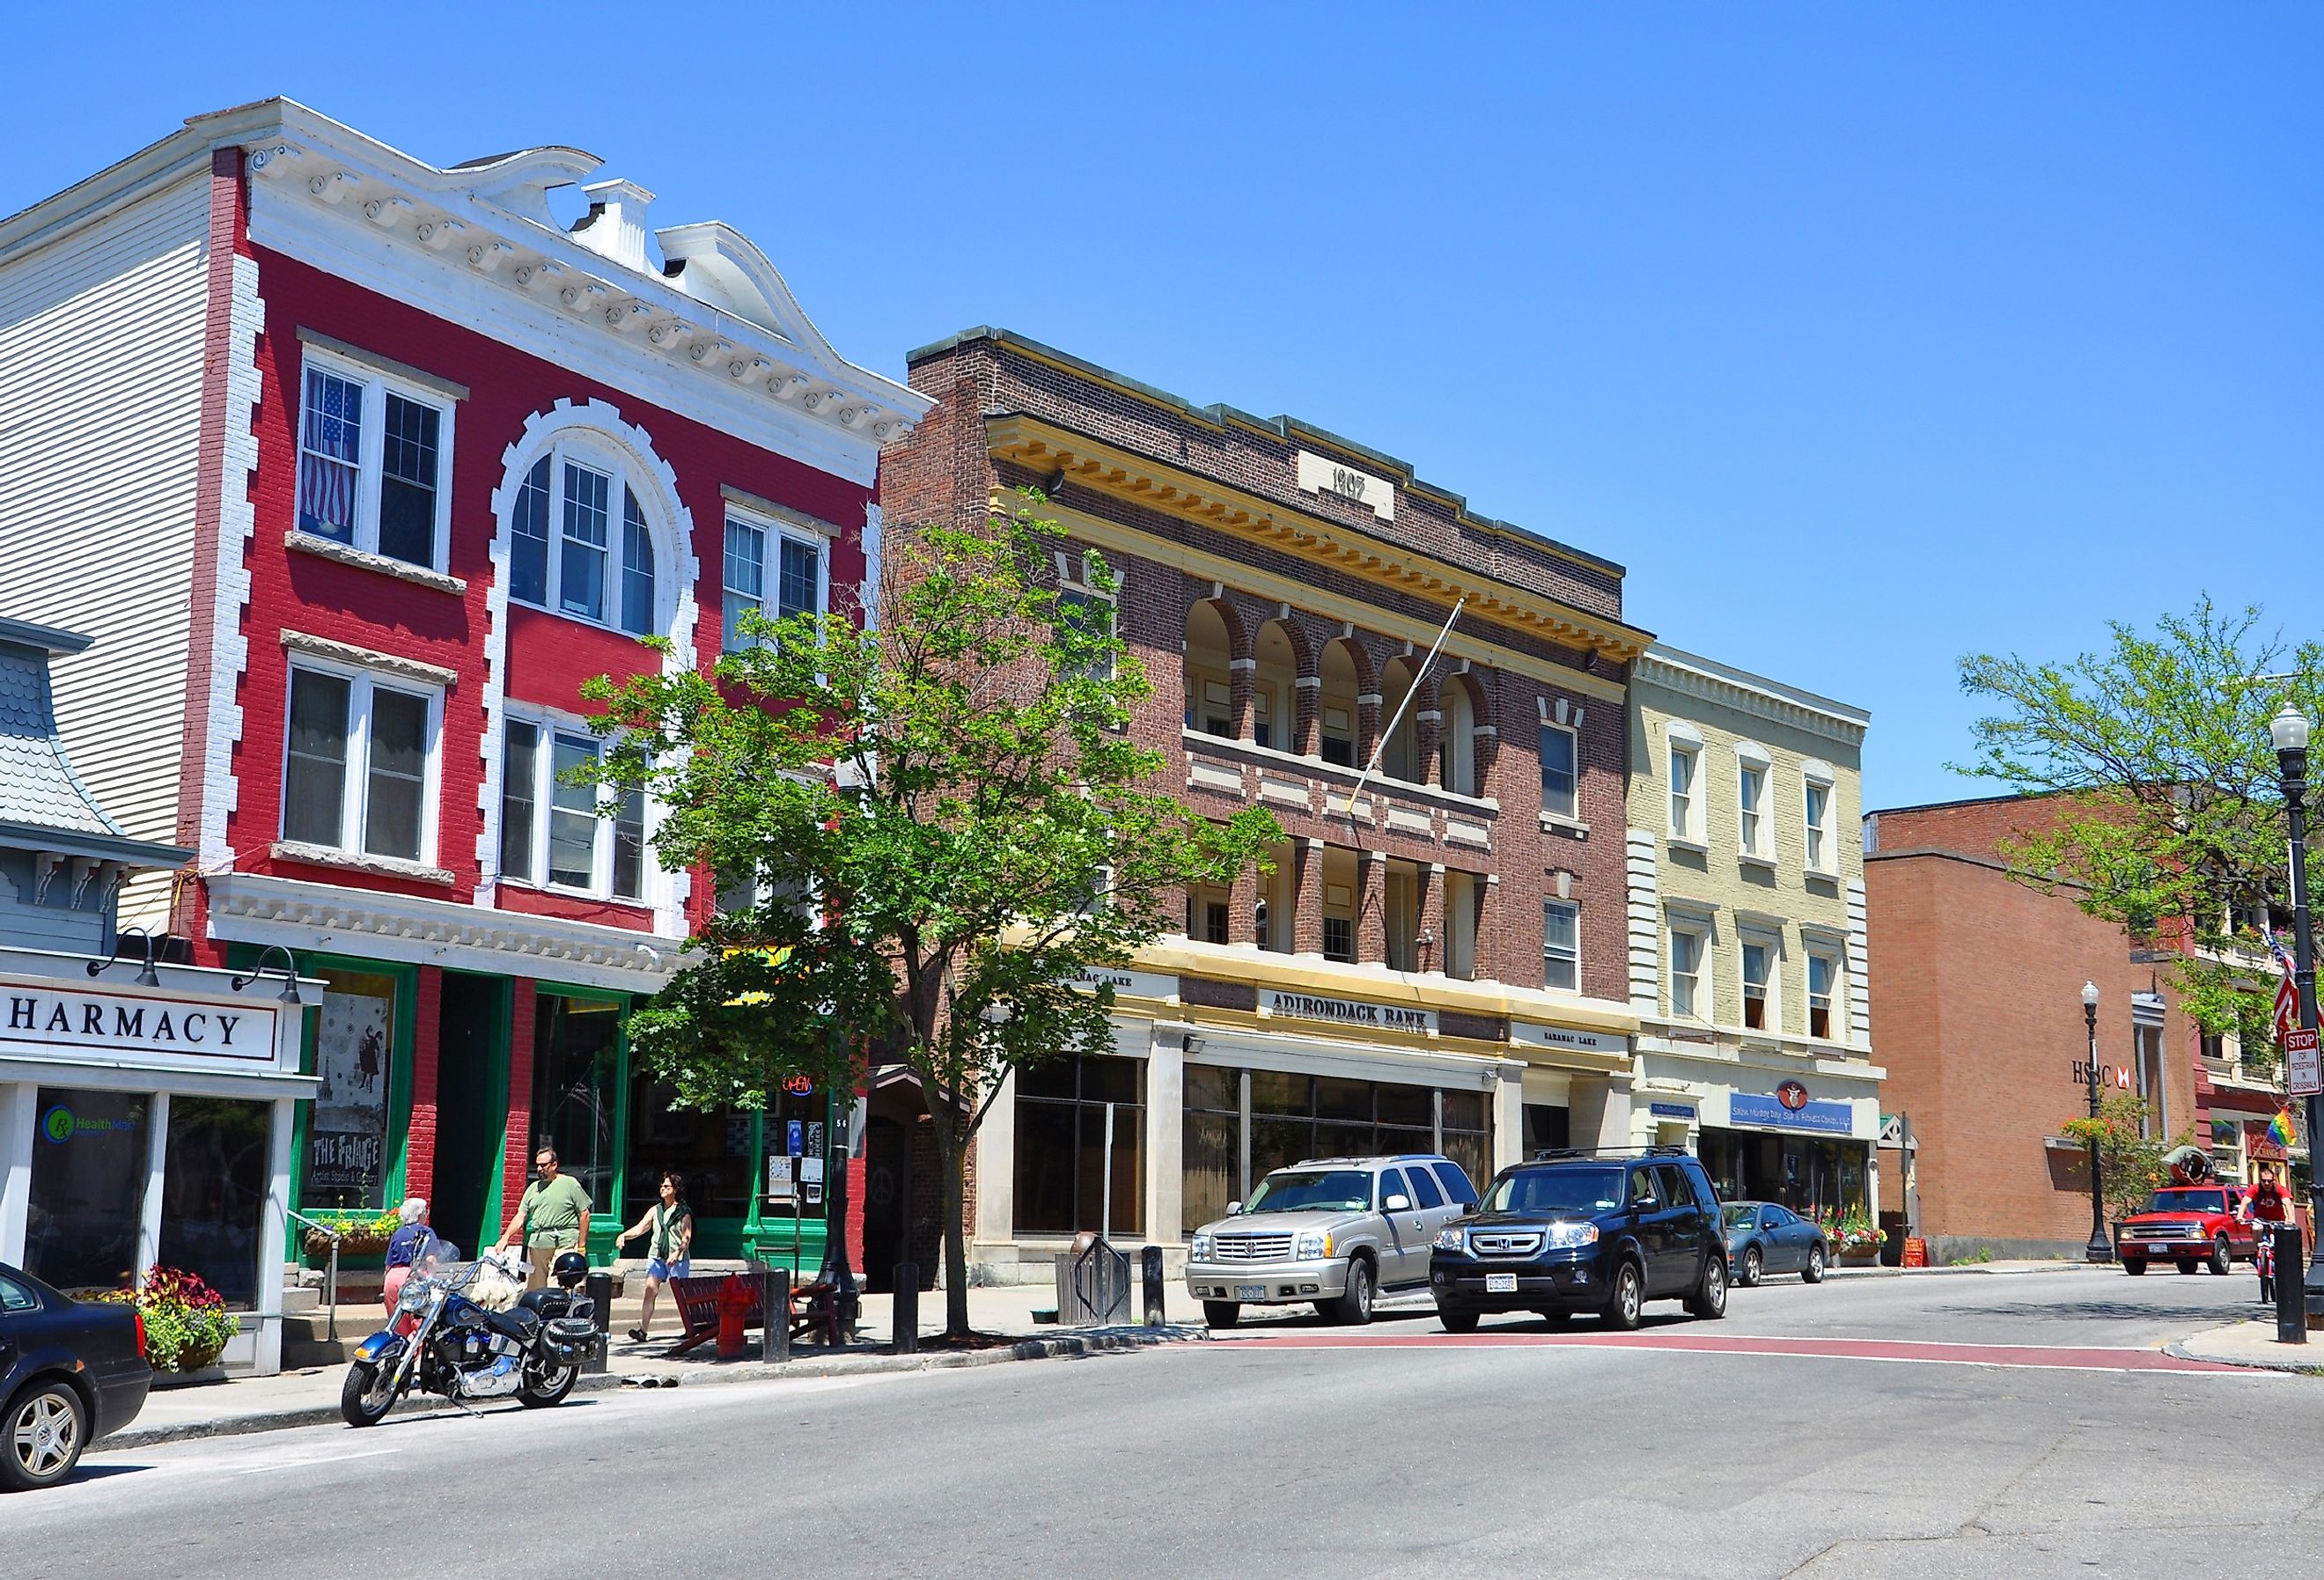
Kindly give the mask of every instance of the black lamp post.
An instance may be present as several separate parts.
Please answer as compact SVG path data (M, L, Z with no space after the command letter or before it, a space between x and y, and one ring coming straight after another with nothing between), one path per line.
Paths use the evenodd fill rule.
M845 1341L852 1343L860 1311L860 1289L852 1263L848 1229L848 1190L853 1096L835 1085L827 1095L825 1179L826 1240L819 1280L833 1286L838 1325Z
M2090 1178L2092 1229L2086 1249L2087 1260L2093 1263L2113 1261L2113 1249L2106 1233L2103 1206L2100 1147L2095 1124L2100 1114L2100 1084L2096 1025L2099 990L2094 982L2086 981L2081 992L2088 1039L2086 1070L2089 1117L2094 1123L2089 1144L2089 1165Z
M2304 801L2310 721L2288 700L2271 724L2271 736L2278 756L2289 819L2290 857L2288 881L2294 918L2294 970L2300 1028L2313 1034L2319 1024L2306 868ZM2310 1326L2324 1317L2324 1256L2319 1253L2316 1236L2310 1235L2310 1259L2304 1280L2305 1305ZM2306 1098L2308 1131L2311 1150L2311 1201L2313 1197L2313 1152L2319 1120L2324 1118L2324 1099L2312 1094Z

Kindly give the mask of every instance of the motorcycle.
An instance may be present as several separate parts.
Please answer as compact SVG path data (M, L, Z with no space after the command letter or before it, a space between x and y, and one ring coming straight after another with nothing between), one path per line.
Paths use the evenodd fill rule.
M583 1363L595 1354L601 1337L594 1321L595 1301L575 1290L586 1276L586 1260L575 1251L558 1255L551 1274L558 1288L529 1291L508 1310L493 1310L475 1298L490 1261L461 1263L456 1245L430 1239L417 1252L387 1327L359 1344L342 1385L341 1409L346 1423L356 1428L375 1425L412 1389L435 1394L465 1409L473 1401L513 1396L527 1408L558 1405L574 1390Z

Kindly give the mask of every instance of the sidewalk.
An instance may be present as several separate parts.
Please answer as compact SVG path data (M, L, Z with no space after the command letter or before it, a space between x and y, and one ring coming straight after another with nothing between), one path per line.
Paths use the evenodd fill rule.
M794 1344L789 1363L761 1363L757 1329L751 1332L745 1362L720 1363L713 1340L674 1360L666 1355L678 1336L674 1309L666 1302L657 1310L652 1339L641 1345L615 1329L604 1373L583 1375L578 1391L612 1389L649 1377L673 1386L940 1369L1061 1356L1076 1356L1205 1338L1197 1309L1180 1289L1168 1291L1165 1327L1069 1328L1033 1322L1033 1310L1054 1305L1054 1291L1046 1285L971 1289L970 1323L977 1332L1011 1341L980 1350L890 1354L892 1296L863 1296L856 1344L834 1350L803 1341ZM344 1365L152 1392L131 1426L97 1442L91 1451L132 1448L175 1440L337 1423ZM944 1331L945 1297L941 1290L920 1294L917 1325L924 1342ZM379 1326L381 1308L370 1304L340 1308L341 1335L356 1339ZM398 1413L452 1409L444 1400L427 1396L400 1404Z
M2311 1332L2306 1344L2287 1344L2278 1342L2273 1312L2265 1316L2209 1329L2165 1345L2166 1352L2182 1358L2213 1362L2252 1368L2324 1375L2324 1331Z

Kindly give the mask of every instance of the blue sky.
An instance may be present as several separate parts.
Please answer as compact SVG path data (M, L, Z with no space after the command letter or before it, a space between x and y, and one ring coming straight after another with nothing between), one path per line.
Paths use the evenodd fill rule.
M2274 568L2313 531L2323 472L2323 11L2063 5L1935 7L997 7L521 8L521 24L493 7L399 7L396 18L118 6L28 12L10 26L19 71L0 117L10 152L0 210L16 209L207 109L283 92L437 163L542 142L582 145L658 193L657 224L723 217L761 241L844 355L895 374L908 348L976 323L1002 324L1192 398L1301 417L1404 458L1474 506L1626 563L1630 617L1677 644L1871 708L1866 795L1874 807L1981 792L1944 770L1968 745L1953 661L1974 648L2064 656L2206 590L2311 634Z

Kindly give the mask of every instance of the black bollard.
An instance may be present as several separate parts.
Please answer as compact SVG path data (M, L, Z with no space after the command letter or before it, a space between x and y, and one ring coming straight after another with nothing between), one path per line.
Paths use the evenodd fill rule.
M917 1264L908 1261L896 1266L894 1271L892 1312L893 1352L898 1354L916 1354L918 1347L918 1299L919 1292L919 1270Z
M613 1281L610 1274L601 1270L593 1270L586 1276L584 1286L586 1293L592 1302L592 1320L596 1329L597 1335L591 1357L584 1363L583 1371L591 1373L601 1373L605 1370L609 1350Z
M2301 1233L2295 1223L2273 1226L2277 1342L2290 1344L2305 1344L2307 1339L2307 1318L2304 1302L2304 1256Z
M784 1363L789 1359L789 1316L792 1269L768 1262L760 1265L763 1321L761 1360L769 1363Z
M1159 1326L1165 1324L1165 1285L1163 1252L1159 1246L1148 1244L1142 1249L1140 1257L1143 1286L1144 1324L1148 1326Z

